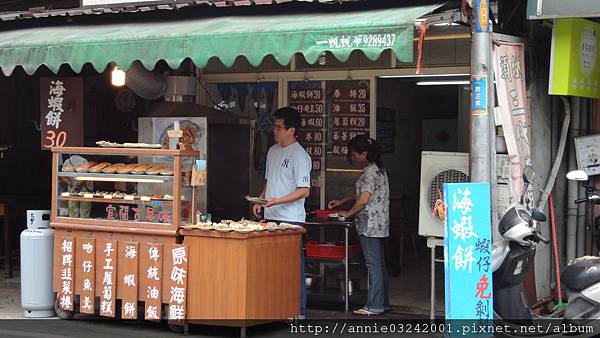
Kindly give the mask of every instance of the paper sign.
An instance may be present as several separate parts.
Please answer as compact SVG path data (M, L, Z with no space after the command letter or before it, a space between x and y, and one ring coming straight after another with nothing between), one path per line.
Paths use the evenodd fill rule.
M96 250L94 238L81 238L80 243L78 261L81 265L77 268L81 269L81 281L76 281L81 284L80 305L80 313L94 314L95 304L95 282L96 262L95 258Z

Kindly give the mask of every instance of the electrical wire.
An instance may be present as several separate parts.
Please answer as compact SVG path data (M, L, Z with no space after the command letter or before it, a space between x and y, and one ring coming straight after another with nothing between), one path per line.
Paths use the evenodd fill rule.
M224 108L218 104L216 102L211 94L201 81L199 80L198 82L205 92L212 103L214 108L218 110L219 110L230 113L230 112L228 109Z

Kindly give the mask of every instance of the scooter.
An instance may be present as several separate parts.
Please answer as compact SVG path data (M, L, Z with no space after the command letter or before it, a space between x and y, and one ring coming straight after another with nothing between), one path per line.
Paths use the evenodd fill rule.
M505 323L524 324L543 318L534 314L529 307L522 284L529 268L534 259L537 245L541 242L548 244L548 240L543 237L538 229L537 224L546 221L546 216L541 210L531 209L524 203L524 196L528 186L533 181L533 171L531 167L527 167L524 171L523 178L525 185L519 202L511 206L503 215L498 225L498 229L502 239L493 243L492 262L494 297L494 316L496 321L500 320ZM600 319L600 257L585 256L571 261L563 270L561 274L561 279L568 298L568 305L562 317L562 323L580 325L590 322L594 319ZM587 197L574 201L578 203L588 202L600 204L600 195L595 189L587 188ZM587 175L581 171L568 173L567 178L575 180L587 180Z

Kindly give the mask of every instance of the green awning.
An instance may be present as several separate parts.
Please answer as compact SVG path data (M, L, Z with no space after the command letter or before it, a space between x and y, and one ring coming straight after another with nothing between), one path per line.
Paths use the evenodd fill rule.
M184 59L191 58L197 67L204 67L211 57L218 57L225 66L231 66L238 56L244 56L253 66L258 66L266 55L271 55L282 65L287 65L295 53L302 53L309 63L315 63L323 51L329 51L340 61L346 61L353 50L361 50L370 60L376 60L385 49L395 50L399 62L411 62L413 58L413 27L415 19L438 8L440 4L389 9L349 12L247 16L228 16L161 21L42 27L0 31L0 67L5 75L10 75L16 66L22 66L27 74L34 73L43 64L56 73L61 65L68 64L76 72L80 72L85 63L89 63L100 73L112 62L126 69L137 59L148 69L153 69L158 60L164 60L172 68L177 68Z

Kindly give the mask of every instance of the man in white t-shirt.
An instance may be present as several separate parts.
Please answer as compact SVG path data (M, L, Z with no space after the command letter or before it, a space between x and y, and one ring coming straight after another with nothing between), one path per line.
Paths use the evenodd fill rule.
M265 220L284 222L300 225L304 225L306 214L304 207L304 203L310 192L310 179L311 161L310 157L304 149L297 141L297 136L301 121L301 116L295 108L285 107L277 110L274 114L274 138L277 143L270 148L267 155L266 170L265 177L266 181L260 196L268 201L264 206L264 216ZM301 305L300 318L304 318L306 306L306 288L304 272L304 254L301 250ZM255 205L253 209L254 215L260 219L261 205Z

